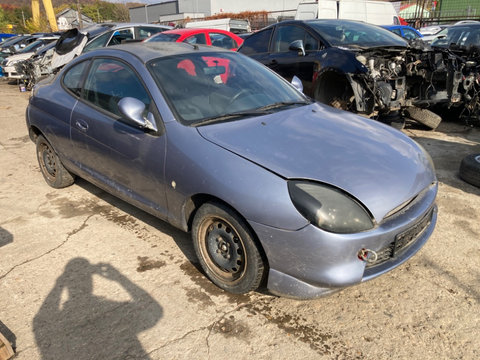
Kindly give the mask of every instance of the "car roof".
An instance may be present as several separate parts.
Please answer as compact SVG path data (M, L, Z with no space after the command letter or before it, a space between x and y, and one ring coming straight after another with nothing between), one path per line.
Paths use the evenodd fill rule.
M203 32L216 32L228 34L232 34L232 33L225 30L220 29L208 28L178 28L176 29L168 30L162 33L178 34L182 34L180 35L187 34L193 34Z
M457 23L453 25L449 26L449 28L462 27L480 27L480 22L474 21L470 22L467 22Z
M85 54L92 56L99 55L99 53L110 55L107 53L122 51L135 56L145 63L153 59L170 56L190 53L198 51L204 53L204 52L219 53L217 52L233 53L229 50L203 45L192 45L187 43L165 42L148 42L146 43L128 43L96 49Z
M116 23L115 25L110 28L114 30L127 27L138 27L142 26L147 27L153 27L165 29L173 29L173 27L171 26L157 24L143 23ZM106 24L101 24L104 25Z

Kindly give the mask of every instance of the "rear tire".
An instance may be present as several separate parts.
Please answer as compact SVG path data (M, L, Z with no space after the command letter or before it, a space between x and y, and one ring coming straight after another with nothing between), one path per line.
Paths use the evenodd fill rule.
M211 281L221 288L231 293L240 294L255 290L260 286L266 272L266 266L259 247L252 232L242 218L230 208L220 203L206 203L200 207L194 218L192 226L192 238L196 254L202 268Z
M405 110L409 117L432 130L436 129L442 120L442 118L438 115L429 110L416 107L412 106L413 107L409 107Z
M460 167L459 174L462 179L468 183L478 187L480 187L480 154L472 154L465 157L462 161Z
M74 182L74 176L64 167L55 151L47 140L42 135L38 135L36 142L36 147L37 157L42 174L47 184L54 188L63 188L72 185Z

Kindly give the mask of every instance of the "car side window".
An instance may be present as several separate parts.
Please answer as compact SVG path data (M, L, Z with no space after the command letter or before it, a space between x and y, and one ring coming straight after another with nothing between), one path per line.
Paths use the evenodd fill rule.
M138 27L138 32L137 30L138 38L139 39L143 39L147 38L156 33L164 31L166 29L154 27Z
M210 37L212 46L215 46L227 49L232 49L238 47L238 46L234 40L230 37L229 36L224 34L211 32L209 35Z
M406 40L411 40L415 39L419 37L415 32L409 29L405 28L403 30L404 34L404 38L408 39Z
M123 30L119 30L115 31L112 37L107 46L118 45L122 43L122 42L126 40L130 40L134 38L132 29L121 29Z
M84 61L69 69L65 74L63 78L63 83L64 87L71 91L75 96L81 96L81 82L84 72L86 68L90 61Z
M253 54L264 53L268 52L270 37L272 32L271 28L253 34L246 38L240 50L241 53L248 55Z
M106 33L101 35L94 39L86 45L82 51L82 53L85 53L92 50L102 47L104 47L108 40L112 34L112 31L110 31Z
M290 43L296 40L302 40L304 44L306 50L318 50L318 41L314 38L304 29L298 26L290 25L286 25L284 26L278 26L275 32L273 40L273 52L288 52Z
M83 98L88 102L96 106L117 116L121 116L118 106L118 102L125 97L132 97L141 101L146 105L146 109L149 108L151 101L149 94L135 72L127 65L122 62L111 59L95 59L92 64L84 85Z
M191 44L206 44L206 37L204 33L199 33L186 38L183 42L185 42Z
M396 28L394 29L393 29L390 31L400 36L402 36L400 29Z

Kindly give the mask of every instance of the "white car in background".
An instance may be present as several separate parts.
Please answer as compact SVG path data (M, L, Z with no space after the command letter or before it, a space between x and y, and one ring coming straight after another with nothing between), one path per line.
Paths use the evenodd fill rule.
M4 75L7 79L21 79L22 75L18 73L15 66L18 62L26 60L30 58L36 54L36 52L53 43L58 40L59 36L46 36L38 39L27 46L22 50L16 54L10 56L3 60L2 64L2 68Z

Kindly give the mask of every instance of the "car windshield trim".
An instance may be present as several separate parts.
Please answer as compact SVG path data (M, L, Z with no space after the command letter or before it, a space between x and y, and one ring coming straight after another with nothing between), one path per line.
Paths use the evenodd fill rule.
M244 117L257 116L267 115L275 112L272 110L281 110L286 107L290 107L296 105L308 105L312 103L312 101L307 100L303 101L279 102L261 107L252 110L228 113L221 116L203 119L190 125L195 127L198 126L208 125L213 123L217 123Z
M313 20L306 23L313 29L332 46L343 47L349 47L353 46L366 47L401 46L406 47L407 43L404 39L384 28L366 23L351 21L341 21Z

